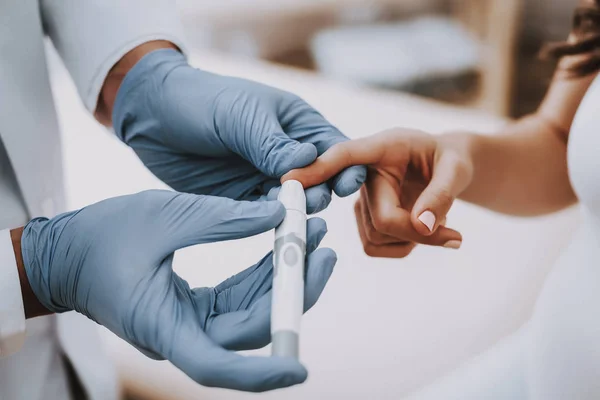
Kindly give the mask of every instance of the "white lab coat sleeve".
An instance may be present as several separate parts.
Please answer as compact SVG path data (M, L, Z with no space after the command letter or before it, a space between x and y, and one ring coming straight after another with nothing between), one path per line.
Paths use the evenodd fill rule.
M10 230L2 230L0 233L0 358L8 356L18 351L24 343L26 326L24 308L19 277L10 234Z
M95 111L101 89L109 71L128 51L143 43L154 40L166 40L174 43L186 54L183 29L174 0L40 0L42 18L45 29L69 71L77 87L79 93L87 109L91 112Z

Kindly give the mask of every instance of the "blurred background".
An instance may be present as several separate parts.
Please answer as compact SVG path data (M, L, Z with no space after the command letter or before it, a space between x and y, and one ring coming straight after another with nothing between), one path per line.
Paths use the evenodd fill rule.
M476 107L504 116L520 116L535 109L546 87L554 67L553 63L540 61L537 57L540 46L547 41L564 40L569 33L572 13L577 0L247 0L178 0L191 44L197 49L210 48L244 57L253 57L304 69L353 83L409 92L450 102Z
M297 93L352 139L395 126L411 127L435 133L461 129L491 134L514 118L535 110L552 76L553 62L539 60L537 54L543 43L567 38L577 0L178 0L194 66L222 74L244 77ZM352 210L355 196L336 200L321 214L330 230L322 245L334 248L340 257L334 274L317 306L303 318L301 359L309 371L309 379L304 385L258 396L262 399L398 399L432 382L514 332L528 319L544 279L579 223L577 209L535 219L508 217L457 201L448 217L449 225L463 233L464 242L460 252L420 246L405 260L373 259L365 256L357 234ZM165 186L146 170L132 151L98 125L82 106L71 80L52 48L48 46L52 82L63 133L67 196L71 210L105 198ZM128 400L249 399L258 395L200 387L168 363L150 360L103 328L103 339L116 364ZM272 232L246 240L198 246L176 253L174 269L193 286L212 286L252 264L273 248ZM255 353L268 356L268 347Z

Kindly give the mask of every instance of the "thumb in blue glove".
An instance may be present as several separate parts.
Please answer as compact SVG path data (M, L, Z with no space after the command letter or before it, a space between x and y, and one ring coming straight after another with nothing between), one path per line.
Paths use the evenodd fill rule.
M66 213L49 220L42 218L34 219L26 226L21 240L24 265L33 291L41 303L52 312L75 310L103 325L150 357L168 359L192 378L203 385L250 391L264 391L302 383L307 375L305 368L294 359L267 357L245 357L227 350L260 348L269 342L269 309L272 259L269 254L253 267L231 278L215 288L192 288L172 270L173 253L181 248L197 244L242 238L272 229L282 221L285 211L279 202L238 202L227 199L162 191L149 191L133 195L110 199L74 212ZM323 220L314 219L309 222L306 291L306 309L314 304L326 284L336 262L335 253L328 249L315 250L326 230Z

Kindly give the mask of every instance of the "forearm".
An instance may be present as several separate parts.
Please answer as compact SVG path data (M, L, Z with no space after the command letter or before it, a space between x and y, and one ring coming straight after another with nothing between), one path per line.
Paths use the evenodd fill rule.
M102 87L98 101L98 105L94 116L103 125L108 126L112 126L112 114L114 102L119 88L128 71L145 55L154 50L166 48L178 49L174 44L168 41L160 40L147 42L137 47L126 54L110 71Z
M538 113L518 121L498 135L488 136L465 133L449 134L440 139L459 147L473 163L473 181L462 194L460 198L498 212L515 215L529 216L549 213L563 209L575 203L576 197L568 179L566 134L558 126L554 125Z
M52 313L42 305L37 298L31 288L24 266L21 248L21 240L24 228L23 227L11 230L11 238L18 270L25 315L27 319L50 314Z

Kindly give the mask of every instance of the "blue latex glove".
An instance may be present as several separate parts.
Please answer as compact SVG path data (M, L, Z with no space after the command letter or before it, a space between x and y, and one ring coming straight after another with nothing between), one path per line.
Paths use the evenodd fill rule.
M302 99L290 93L251 81L218 75L190 67L181 53L171 49L161 49L147 54L128 72L117 94L113 110L113 126L118 137L130 146L149 169L159 178L176 190L190 193L215 195L238 199L276 198L281 176L293 169L309 165L321 154L335 144L348 139ZM330 182L307 190L308 213L323 210L331 201L331 188L341 197L357 191L365 180L367 170L362 166L354 166L342 172Z
M245 357L229 351L261 348L270 342L270 292L272 280L272 257L271 252L255 265L213 288L190 288L187 282L172 271L173 251L190 245L242 238L272 229L282 221L286 211L279 201L237 202L229 199L161 191L149 191L107 200L80 210L60 215L50 220L43 218L34 219L25 228L22 238L22 251L26 272L35 295L45 307L54 312L76 310L109 329L151 357L167 359L200 384L249 391L263 391L298 384L306 379L307 371L297 360L273 357ZM323 220L315 218L308 221L305 310L315 304L331 274L336 261L335 253L329 249L316 249L327 230ZM209 264L198 268L211 268Z

